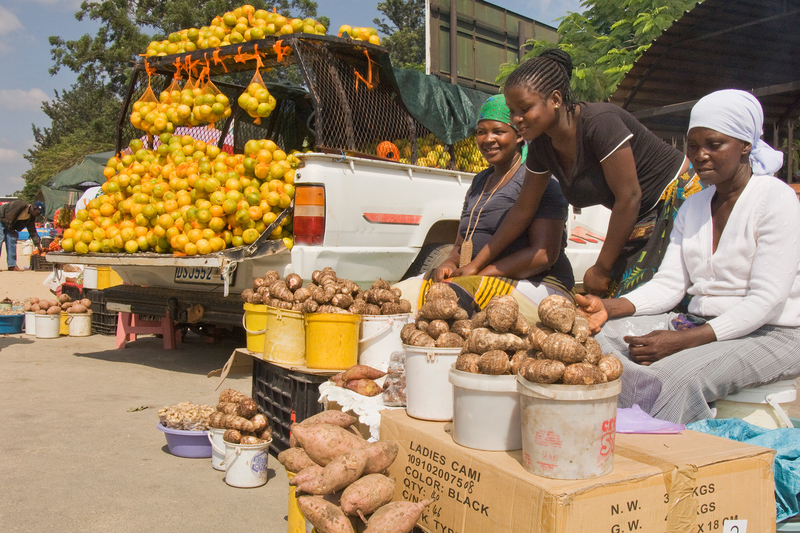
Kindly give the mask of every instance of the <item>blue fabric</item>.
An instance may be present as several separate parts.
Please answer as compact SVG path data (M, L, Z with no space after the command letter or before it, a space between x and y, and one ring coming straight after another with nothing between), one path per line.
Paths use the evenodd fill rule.
M16 266L16 253L17 233L13 231L10 231L0 222L0 255L2 252L2 247L4 242L7 255L7 264L8 268L12 268Z
M779 522L800 513L800 449L800 428L782 428L773 430L753 425L739 419L709 419L697 421L687 425L687 429L701 432L750 444L776 450L775 460L773 470L775 482L775 492L777 512L777 518Z

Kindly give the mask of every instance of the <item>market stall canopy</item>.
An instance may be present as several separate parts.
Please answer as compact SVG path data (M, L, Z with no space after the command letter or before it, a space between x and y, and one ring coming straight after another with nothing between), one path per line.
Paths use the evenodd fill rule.
M65 205L74 205L82 195L84 191L72 188L61 189L57 189L46 186L42 186L40 190L45 207L45 211L44 215L47 220L53 220L56 209L57 210Z
M52 189L77 189L82 190L105 183L106 179L103 174L103 170L109 158L115 155L113 151L86 155L82 162L67 169L55 175L46 185Z
M761 101L765 114L765 137L771 144L776 133L769 125L779 125L800 115L800 22L800 0L704 0L661 34L639 59L611 97L611 101L633 113L642 123L663 138L681 138L685 135L691 108L698 99L715 90L733 88L751 91Z

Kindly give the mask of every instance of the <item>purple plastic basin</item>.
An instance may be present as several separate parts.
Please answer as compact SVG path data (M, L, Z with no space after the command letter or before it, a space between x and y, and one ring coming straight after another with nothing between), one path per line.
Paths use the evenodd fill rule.
M164 432L170 453L176 456L188 458L210 458L212 454L212 447L208 437L208 431L199 431L177 430L168 428L164 426L159 422L157 425L158 430Z
M18 315L0 315L0 334L8 334L21 333L24 321L24 314L20 314Z

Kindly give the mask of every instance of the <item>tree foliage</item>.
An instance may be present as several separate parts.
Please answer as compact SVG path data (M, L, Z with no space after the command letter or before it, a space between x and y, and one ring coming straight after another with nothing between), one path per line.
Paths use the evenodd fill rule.
M425 7L424 0L386 0L377 4L377 9L385 15L388 20L376 17L373 21L377 26L380 32L387 36L382 39L382 45L388 49L392 63L395 67L416 69L425 72L425 30L424 17Z
M562 18L558 28L559 40L557 46L569 53L573 61L572 89L578 100L598 101L607 99L634 64L656 38L686 11L695 6L698 0L586 0L581 4L586 10L582 13L571 12ZM533 49L524 56L523 61L536 56L553 45L544 41L531 40L527 43ZM518 65L517 63L502 64L497 81L501 84Z

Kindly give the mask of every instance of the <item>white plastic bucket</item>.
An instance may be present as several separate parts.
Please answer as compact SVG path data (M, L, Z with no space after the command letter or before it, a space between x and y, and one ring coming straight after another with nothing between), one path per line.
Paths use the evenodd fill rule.
M402 345L406 355L406 409L409 416L425 420L442 421L453 420L453 387L448 379L449 366L453 365L463 348L416 347L418 346Z
M224 441L225 449L225 458L222 462L226 472L225 481L228 485L240 488L250 488L264 485L267 480L268 451L271 441L260 444L248 445L234 444Z
M31 311L24 312L25 316L25 321L24 323L25 327L25 331L27 335L36 335L36 328L35 326L36 322L35 318L36 316L35 312Z
M386 372L388 368L391 354L403 348L400 338L400 331L411 319L411 314L398 314L394 315L362 315L358 354L358 363ZM377 382L382 385L384 377Z
M85 266L83 270L83 289L98 289L98 272L97 267L93 266Z
M517 450L522 448L519 399L515 376L511 375L491 375L477 374L456 370L453 365L449 370L449 381L453 386L453 440L459 445L475 449L491 451L500 451Z
M30 256L33 253L34 249L33 241L27 240L23 242L22 243L22 250L21 248L22 255L26 255Z
M223 439L223 435L226 430L217 428L209 427L208 432L208 438L212 447L212 467L216 470L225 471L225 468L222 464L226 456L226 450L225 443Z
M796 401L797 395L797 379L784 380L761 386L742 390L715 402L716 412L716 418L739 418L752 424L771 429L794 427L788 415L780 405Z
M613 468L617 399L621 389L621 380L595 385L565 385L533 383L517 375L517 389L520 394L520 407L523 459L523 467L533 474L552 479L588 479L608 474Z
M66 322L68 326L69 337L85 337L91 335L91 329L92 315L87 313L68 313L67 316Z
M49 315L35 314L35 332L36 338L56 338L60 337L61 313L53 315Z

